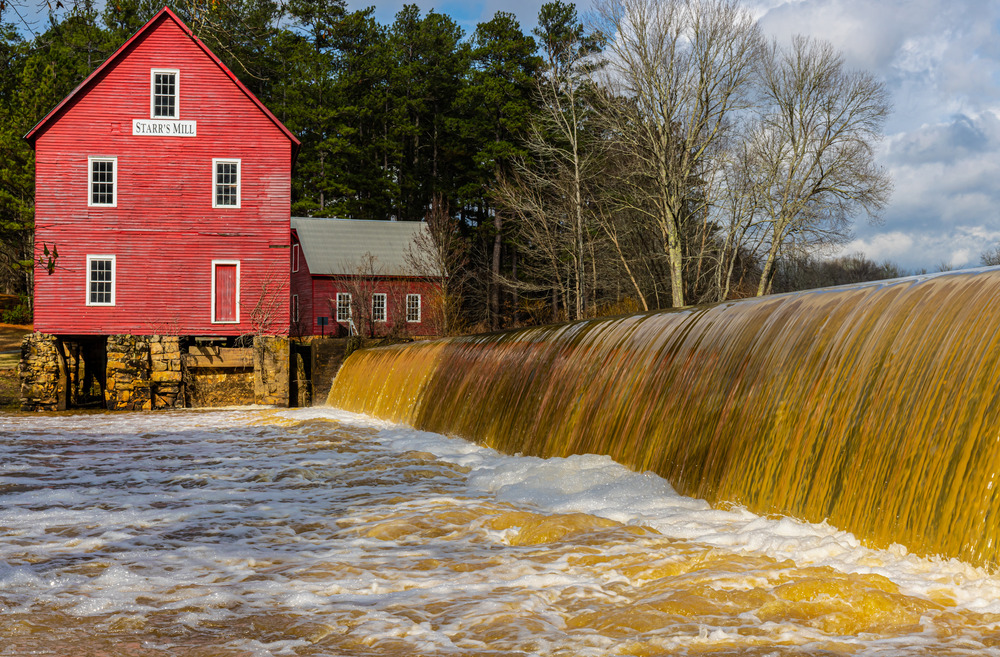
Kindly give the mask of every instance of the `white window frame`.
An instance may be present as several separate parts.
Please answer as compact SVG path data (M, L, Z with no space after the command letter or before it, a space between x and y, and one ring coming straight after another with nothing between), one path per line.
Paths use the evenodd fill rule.
M180 112L179 102L180 98L180 78L179 69L158 68L150 70L150 118L160 120L179 120ZM157 74L174 74L174 116L157 116L155 112L155 80Z
M335 316L338 323L346 322L349 323L352 318L352 299L350 293L337 292L336 297ZM341 302L342 298L346 300L347 310L347 316L346 318L341 315Z
M387 294L383 293L376 293L372 295L372 320L375 322L385 323L387 320ZM376 300L381 299L381 317L378 316L376 310Z
M118 160L117 156L88 156L88 164L87 162L88 174L87 195L88 207L117 207L117 186L119 174ZM112 175L112 203L95 203L93 199L94 173L94 162L111 162L113 166Z
M86 255L86 274L85 297L87 306L116 306L116 256L112 255ZM91 263L96 260L99 261L110 261L111 265L110 270L111 275L110 286L110 302L98 302L92 301L91 296L92 274Z
M409 323L417 323L421 322L422 310L422 300L420 294L407 294L406 299L406 306L405 310L406 314L406 321ZM411 299L416 299L416 319L411 319Z
M223 209L241 209L241 204L242 172L241 159L237 158L213 158L212 163L212 207ZM219 164L236 164L236 202L234 205L217 203L218 198L217 177Z
M240 299L241 285L241 269L240 260L226 259L220 259L211 261L211 323L228 325L240 323L241 298ZM216 320L216 269L218 265L236 265L236 281L235 300L236 320Z
M291 310L292 322L299 322L299 295L297 294L292 295L291 303L292 307Z
M299 244L292 244L292 252L291 257L292 263L292 267L291 271L295 273L299 271L299 267L300 249Z

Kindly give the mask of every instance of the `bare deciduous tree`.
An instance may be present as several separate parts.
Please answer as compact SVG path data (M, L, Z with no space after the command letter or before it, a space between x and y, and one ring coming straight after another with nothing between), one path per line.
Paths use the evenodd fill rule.
M790 243L842 241L849 236L849 219L864 211L874 221L892 193L888 173L876 164L873 147L881 140L883 126L891 108L884 84L867 72L848 70L832 44L795 36L788 50L773 44L759 60L761 87L765 110L761 126L751 142L754 156L748 166L760 185L769 243L757 292L761 296L768 291L775 262L781 250Z
M606 47L607 61L601 81L606 94L598 109L615 142L632 160L633 166L626 168L628 193L621 200L634 211L646 215L658 231L669 266L672 306L685 306L684 269L685 236L691 223L703 217L711 202L710 182L720 148L739 111L749 107L754 60L761 50L762 38L753 17L733 0L603 0L597 4L595 25L603 34L614 35Z
M407 264L413 275L426 280L435 286L438 298L433 300L431 305L440 315L440 329L447 336L459 331L463 296L467 279L468 247L460 232L457 222L451 215L447 204L440 195L436 195L425 217L426 230L418 232L406 256Z
M373 299L379 284L384 277L385 269L374 254L366 251L355 260L343 263L341 270L348 273L335 278L336 285L346 291L350 296L350 315L351 333L374 338L376 324L373 314ZM329 299L332 317L337 317L337 299Z

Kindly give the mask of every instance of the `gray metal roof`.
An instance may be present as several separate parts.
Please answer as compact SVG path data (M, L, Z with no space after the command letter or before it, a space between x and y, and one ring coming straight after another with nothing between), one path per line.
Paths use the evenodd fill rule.
M375 258L376 274L388 276L405 276L424 275L415 272L407 257L416 236L426 230L426 223L420 222L291 217L291 227L296 231L311 274L318 275L349 275L357 273L366 253L371 253Z

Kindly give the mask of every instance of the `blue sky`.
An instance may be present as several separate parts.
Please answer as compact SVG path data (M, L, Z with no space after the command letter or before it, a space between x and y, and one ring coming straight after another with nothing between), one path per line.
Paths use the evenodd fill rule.
M896 189L880 225L870 225L862 218L855 223L855 238L845 249L846 254L860 252L876 260L889 259L909 270L936 270L943 265L959 268L978 265L980 252L1000 243L1000 4L994 0L747 0L767 33L782 39L798 33L829 40L843 52L850 66L868 69L884 79L893 97L894 107L880 151L880 160L893 176ZM520 0L436 3L417 0L418 6L449 14L469 31L499 10L515 13L526 31L533 28L541 0ZM376 2L376 15L388 23L404 2ZM371 3L351 2L351 8L361 8ZM578 5L583 13L591 4L586 0Z
M894 111L886 127L886 137L879 150L880 161L892 174L896 188L880 225L871 225L861 219L855 223L855 239L843 250L847 253L861 252L876 260L889 259L909 270L936 270L943 265L958 268L977 265L981 251L1000 244L1000 3L995 0L745 0L767 33L782 39L798 33L829 40L843 52L849 65L870 70L885 81L894 101ZM514 12L526 32L533 28L542 0L489 0L434 2L415 0L423 11L432 9L450 15L470 33L478 22L490 19L496 11ZM375 17L389 24L404 1L375 2ZM42 0L14 0L22 8L37 8ZM365 8L373 3L348 0L350 9ZM578 5L584 14L593 0L582 0Z

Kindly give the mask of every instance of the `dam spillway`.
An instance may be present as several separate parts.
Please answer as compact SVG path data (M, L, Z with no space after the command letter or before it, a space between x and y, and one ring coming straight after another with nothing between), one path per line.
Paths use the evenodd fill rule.
M711 306L600 319L360 351L350 357L339 372L328 401L331 405L482 443L505 452L546 457L602 453L637 471L650 470L666 478L679 492L717 504L734 503L757 513L777 513L847 529L874 548L899 543L918 554L953 557L995 569L998 563L1000 439L1000 270L957 272L744 300Z

